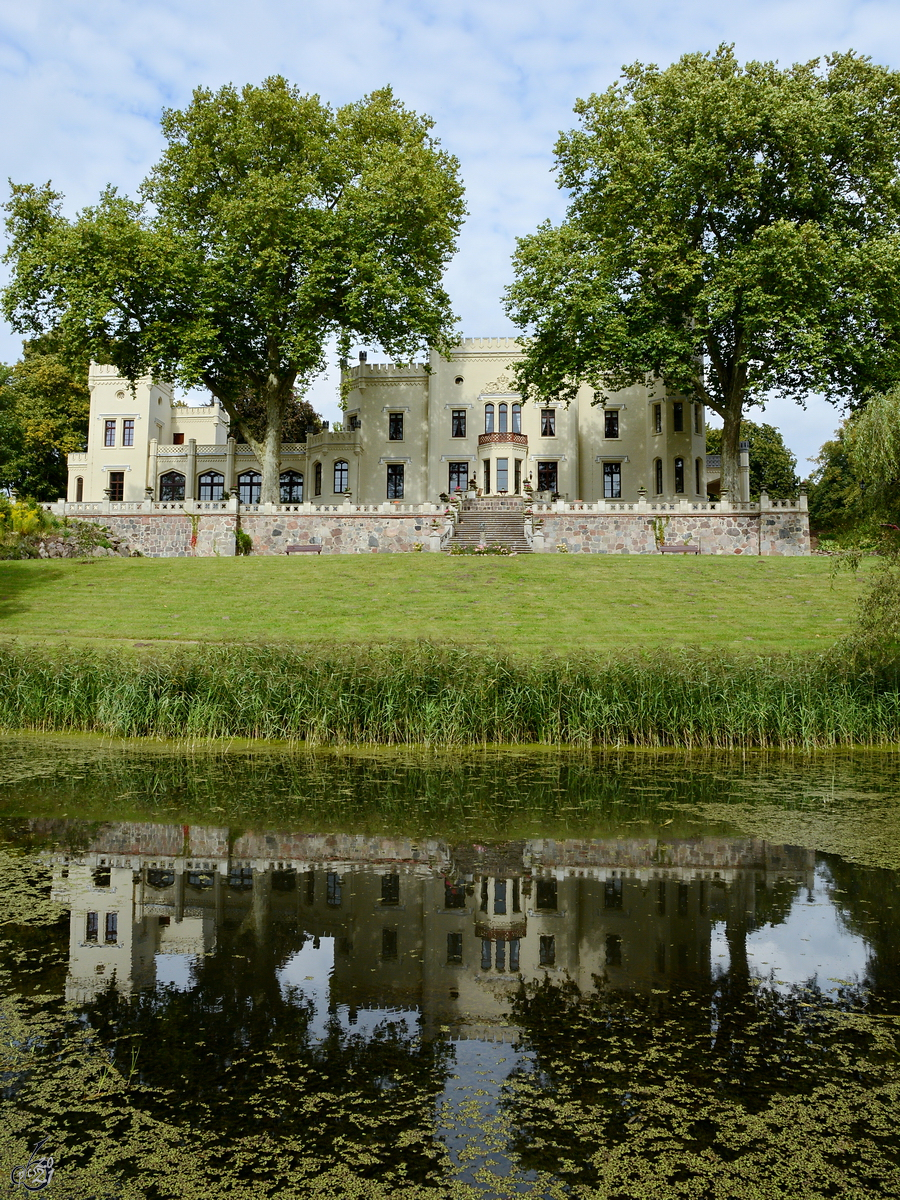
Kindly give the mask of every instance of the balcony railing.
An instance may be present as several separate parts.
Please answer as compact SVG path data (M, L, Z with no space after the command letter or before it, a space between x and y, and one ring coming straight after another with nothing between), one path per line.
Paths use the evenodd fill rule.
M479 446L506 443L524 447L528 447L528 440L527 436L520 433L500 432L486 433L480 434L478 440Z

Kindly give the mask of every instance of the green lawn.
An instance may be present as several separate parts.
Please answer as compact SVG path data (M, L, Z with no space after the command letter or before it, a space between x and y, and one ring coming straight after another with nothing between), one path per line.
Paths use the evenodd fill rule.
M832 580L828 559L554 555L487 558L411 555L270 557L238 559L119 559L0 562L0 637L53 642L211 642L278 641L364 643L416 639L487 645L522 652L548 649L609 651L624 647L690 646L751 651L818 651L848 630L864 580L844 575Z

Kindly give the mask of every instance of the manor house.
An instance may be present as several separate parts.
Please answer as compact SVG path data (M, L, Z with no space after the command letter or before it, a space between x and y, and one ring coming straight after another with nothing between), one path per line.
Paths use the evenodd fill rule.
M350 386L343 423L281 448L281 503L335 504L351 496L355 505L379 505L391 501L422 506L476 482L486 496L521 496L528 481L539 498L576 502L637 501L640 493L666 500L705 501L707 493L704 407L657 386L641 385L596 397L591 387L582 387L572 405L524 401L513 385L511 366L523 353L515 338L468 338L455 347L449 362L433 352L428 366L369 364L361 354L359 364L345 370ZM175 403L169 386L145 379L133 390L111 366L90 367L91 410L87 452L69 455L68 501L159 502L215 501L235 494L243 506L260 502L261 467L250 448L231 437L228 416L217 402L202 408Z

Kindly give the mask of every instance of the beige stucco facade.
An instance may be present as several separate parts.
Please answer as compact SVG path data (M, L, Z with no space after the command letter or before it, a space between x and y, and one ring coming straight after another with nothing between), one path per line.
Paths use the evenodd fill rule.
M449 361L433 353L429 363L401 366L361 362L346 371L346 412L342 427L282 446L282 502L334 503L349 492L358 506L402 500L414 505L438 502L440 495L475 481L486 495L521 495L528 481L549 500L554 492L566 501L637 500L642 487L651 498L706 500L705 417L702 406L665 392L662 386L640 385L595 399L593 389L583 386L572 406L524 401L513 386L511 366L522 353L517 341L505 338L469 338L455 348ZM236 493L243 506L258 502L260 466L251 450L230 438L228 416L216 402L205 408L174 404L171 389L147 378L133 388L110 367L94 365L90 371L91 411L87 453L69 455L68 502L213 500Z

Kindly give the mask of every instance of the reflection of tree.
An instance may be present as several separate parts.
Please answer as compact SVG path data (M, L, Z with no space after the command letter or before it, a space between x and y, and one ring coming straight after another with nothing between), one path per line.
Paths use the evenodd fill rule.
M738 957L738 968L699 989L635 994L598 989L583 996L573 984L545 984L519 994L513 1009L535 1058L533 1069L511 1078L503 1101L520 1133L516 1145L523 1167L553 1172L574 1188L597 1188L595 1195L621 1197L722 1195L726 1196L805 1197L896 1194L900 1182L894 1112L900 1096L900 1075L894 1026L873 1015L850 1011L862 1007L862 997L847 990L835 1004L807 988L786 994L751 984Z
M372 1035L348 1034L336 1018L329 1019L323 1039L311 1037L312 1004L300 993L281 990L276 969L303 941L302 933L286 941L280 932L261 938L248 927L234 932L217 952L200 959L188 991L165 988L127 1000L110 987L83 1011L103 1044L116 1047L116 1063L127 1072L128 1056L137 1048L137 1075L130 1093L131 1106L156 1119L166 1119L196 1135L219 1162L222 1182L235 1175L269 1187L312 1161L340 1158L364 1179L402 1168L405 1179L422 1183L435 1180L439 1150L434 1140L434 1097L443 1087L447 1056L445 1044L421 1042L398 1023L383 1022Z
M866 982L879 1001L900 1002L900 875L895 871L864 867L834 855L823 855L834 884L831 894L831 901L841 913L849 929L865 941L870 951L866 969Z

